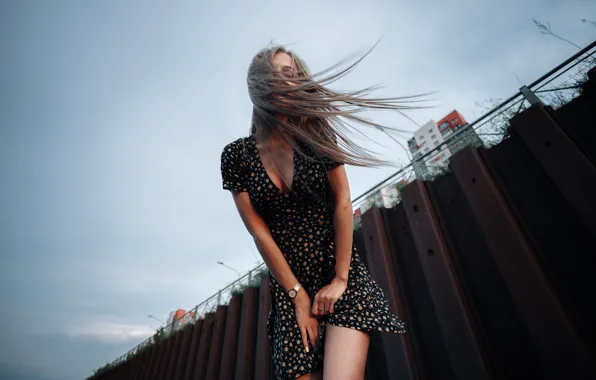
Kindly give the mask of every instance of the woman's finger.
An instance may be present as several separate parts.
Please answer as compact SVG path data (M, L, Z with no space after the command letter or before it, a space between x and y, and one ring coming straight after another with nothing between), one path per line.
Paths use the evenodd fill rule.
M310 326L306 329L308 329L309 339L310 337L310 342L313 348L317 347L316 346L316 342L317 336L316 332L317 328L316 326Z
M329 308L329 313L333 313L334 311L334 306L336 301L332 301Z
M318 311L320 315L324 315L327 314L328 311L327 306L327 302L325 299L321 298L320 303L319 301Z
M319 291L315 296L312 305L312 314L315 315L322 315L321 312L321 310L319 310L321 306L320 305L321 299Z
M304 347L305 350L308 354L309 350L308 343L307 330L306 328L302 327L300 330Z
M324 313L326 314L330 312L331 300L330 296L329 295L325 295L323 298L323 303Z

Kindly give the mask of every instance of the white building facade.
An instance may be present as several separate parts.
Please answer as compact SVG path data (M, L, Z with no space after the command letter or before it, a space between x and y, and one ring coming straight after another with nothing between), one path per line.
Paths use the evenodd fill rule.
M408 141L408 146L411 153L415 172L417 177L423 179L439 172L448 164L448 160L451 155L450 151L446 145L439 146L444 143L445 139L434 120L431 120L414 132L414 137Z

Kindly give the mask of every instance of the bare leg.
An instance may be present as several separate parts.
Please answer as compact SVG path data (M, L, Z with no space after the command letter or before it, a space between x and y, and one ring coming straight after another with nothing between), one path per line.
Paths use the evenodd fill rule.
M321 380L323 379L322 374L320 371L316 371L318 372L314 372L306 374L297 378L296 380Z
M360 380L364 379L365 368L370 338L368 333L348 328L328 325L326 331L323 376L324 380Z

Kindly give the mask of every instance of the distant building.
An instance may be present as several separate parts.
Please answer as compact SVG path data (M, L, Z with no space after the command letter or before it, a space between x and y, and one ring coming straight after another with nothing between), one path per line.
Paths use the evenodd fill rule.
M417 178L425 178L441 171L451 154L448 147L444 145L445 139L434 120L431 120L414 132L414 136L408 141L408 147L412 155L413 163L413 167Z
M408 142L408 146L409 150L412 155L412 165L417 178L424 179L432 176L440 172L447 166L449 157L465 147L471 145L479 147L482 143L475 132L467 123L462 115L458 111L454 110L437 123L432 119L414 132L414 136Z
M178 309L178 310L171 312L167 321L167 325L171 325L171 330L177 330L184 326L187 322L191 321L194 316L194 311L187 312L186 310L182 309Z
M458 111L454 110L438 122L438 127L447 143L447 145L452 155L468 146L482 146L482 142L474 130L468 124L462 115Z

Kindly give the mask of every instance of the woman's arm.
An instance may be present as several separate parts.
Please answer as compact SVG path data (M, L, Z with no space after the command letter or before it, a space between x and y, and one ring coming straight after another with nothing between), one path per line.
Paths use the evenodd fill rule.
M335 246L336 264L335 266L336 278L347 282L352 250L353 240L353 212L349 184L344 165L341 165L328 171L328 179L335 206L334 215L335 241Z
M335 303L343 294L347 288L353 241L353 215L351 198L348 180L344 165L340 165L328 170L327 176L335 207L334 214L335 250L336 263L335 266L335 276L329 285L322 288L315 296L312 305L312 312L316 315L321 315L329 313L333 313Z
M233 192L233 198L239 213L247 229L252 236L259 251L269 269L276 280L283 288L286 291L294 287L298 281L278 246L275 242L268 227L261 217L254 208L247 192ZM296 297L292 299L295 305L297 323L300 329L303 343L306 352L309 352L308 343L309 339L314 348L318 343L318 321L310 313L311 300L305 289L298 291Z
M268 227L254 208L247 192L240 193L234 193L233 197L238 211L248 231L254 239L255 243L267 266L277 281L286 291L294 287L298 281L287 262L281 251L275 242ZM304 295L306 292L298 292Z

